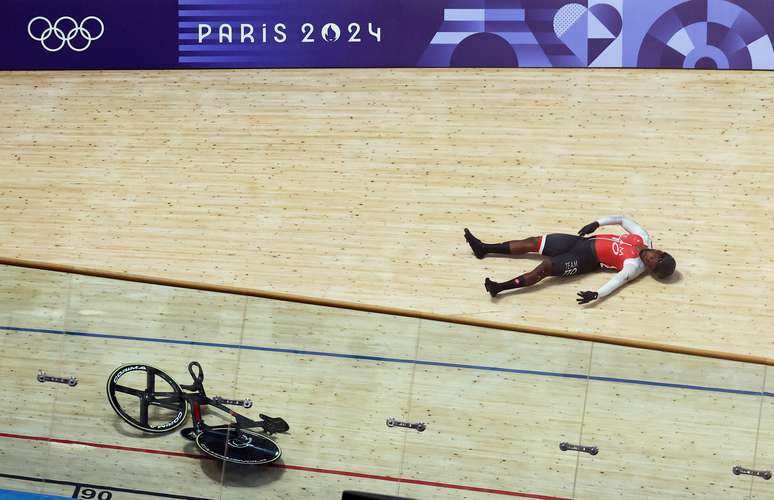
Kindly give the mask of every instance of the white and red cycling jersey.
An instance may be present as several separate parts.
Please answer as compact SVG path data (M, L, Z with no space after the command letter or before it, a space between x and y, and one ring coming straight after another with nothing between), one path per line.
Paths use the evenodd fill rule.
M597 221L600 226L619 225L629 233L623 235L601 234L593 236L597 258L602 265L609 268L615 269L619 272L597 291L600 298L608 295L627 282L643 273L647 269L639 256L638 246L642 247L651 248L652 244L649 234L638 224L632 220L622 216L618 215L601 218Z
M639 250L647 246L641 236L637 234L630 233L621 235L609 234L598 234L593 236L595 253L599 261L603 266L620 271L623 269L625 260L635 258L639 259Z

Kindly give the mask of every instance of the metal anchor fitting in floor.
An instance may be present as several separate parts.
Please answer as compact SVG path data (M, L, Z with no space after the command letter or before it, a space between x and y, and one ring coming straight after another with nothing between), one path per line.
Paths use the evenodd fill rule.
M399 427L415 429L419 432L423 432L426 428L426 424L422 422L416 423L412 423L399 421L393 418L388 418L386 421L386 425L389 427Z
M593 446L574 445L566 442L562 442L558 445L561 451L567 451L569 450L582 452L587 453L591 455L597 455L599 451L597 447Z
M37 376L37 380L42 383L47 382L53 382L66 384L72 387L76 386L78 382L77 378L73 376L67 377L59 377L47 375L45 371L39 370Z
M733 474L738 475L742 474L755 476L763 478L765 480L769 480L772 476L772 472L767 470L757 470L747 469L740 466L734 466L732 469Z

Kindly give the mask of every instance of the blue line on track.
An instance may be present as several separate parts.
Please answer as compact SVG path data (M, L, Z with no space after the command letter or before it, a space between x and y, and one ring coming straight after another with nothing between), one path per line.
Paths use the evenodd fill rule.
M587 379L595 381L621 383L648 386L744 395L774 397L774 393L704 386L611 377L590 376L579 374L530 370L491 366L398 358L295 349L197 341L142 337L61 330L0 326L0 330L15 332L52 334L113 340L128 340L128 341L197 346L272 352L299 355L386 362L430 366L520 374L583 380Z

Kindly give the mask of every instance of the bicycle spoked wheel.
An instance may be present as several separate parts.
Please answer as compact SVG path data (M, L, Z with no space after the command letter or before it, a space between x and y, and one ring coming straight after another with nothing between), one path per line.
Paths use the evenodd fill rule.
M178 384L167 374L151 366L138 364L130 364L116 368L107 380L107 398L115 412L127 423L145 432L154 433L164 433L174 430L185 422L188 415L188 405Z
M224 426L219 427L211 427L196 436L196 445L205 453L222 461L240 464L251 465L267 464L275 461L281 457L281 449L273 440L262 434L244 429L238 430Z

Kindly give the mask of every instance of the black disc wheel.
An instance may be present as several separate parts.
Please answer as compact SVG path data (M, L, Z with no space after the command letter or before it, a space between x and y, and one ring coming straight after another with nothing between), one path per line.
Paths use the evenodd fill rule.
M126 422L136 428L149 433L165 433L176 429L186 421L188 414L188 405L180 387L169 375L151 366L139 364L128 364L115 369L108 379L106 389L108 399L115 412Z
M238 430L225 426L208 428L196 436L196 444L203 452L213 457L226 462L249 465L269 464L281 457L281 451L278 445L270 438L260 433L242 429Z

